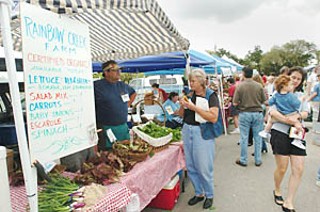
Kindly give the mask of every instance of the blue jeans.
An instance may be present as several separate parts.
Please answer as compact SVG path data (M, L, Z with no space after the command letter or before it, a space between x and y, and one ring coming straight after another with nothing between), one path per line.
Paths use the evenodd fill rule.
M208 198L213 198L213 191L214 187L213 178L214 171L213 167L214 159L215 141L214 139L206 140L202 139L201 133L200 126L196 126L184 124L182 130L182 137L184 144L184 149L186 161L186 165L189 177L194 187L196 196L200 196L204 194Z
M262 139L262 150L260 151L265 151L263 150L267 151L268 150L267 145L265 139Z
M263 130L263 114L260 112L241 112L239 115L240 140L241 149L240 160L241 164L247 164L247 159L248 141L249 131L251 127L252 129L254 141L254 156L255 162L256 164L260 164L262 162L261 159L262 139L259 135L258 133Z

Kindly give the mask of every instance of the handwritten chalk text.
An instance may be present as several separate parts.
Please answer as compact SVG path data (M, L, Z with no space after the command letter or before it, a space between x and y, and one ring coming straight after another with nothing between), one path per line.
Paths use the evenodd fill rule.
M76 84L86 84L90 83L90 80L86 78L76 77L65 77L64 80L65 83L68 84L73 84L71 83Z
M54 117L58 117L67 116L73 115L73 112L70 110L57 110L59 111L54 111L50 114L53 114L50 116Z
M37 84L37 83L41 84L45 83L48 84L60 84L60 77L54 76L50 76L34 75L30 75L29 73L28 78L28 82L31 84Z
M41 112L37 113L28 113L31 115L29 116L31 121L35 120L46 119L48 118L48 112Z
M63 44L67 44L76 48L86 48L88 44L87 42L87 38L86 37L76 33L68 31L60 27L51 25L50 23L44 24L39 23L34 20L30 17L26 16L24 19L26 36L30 37L33 39L38 39L40 38L45 39L46 43L45 45L46 49L49 49L49 43L60 43L63 48L59 49L65 51L70 48ZM58 46L54 44L55 48L58 48Z
M47 24L43 25L36 22L30 17L25 16L24 19L26 29L25 30L27 36L33 38L33 39L42 38L48 41L49 42L53 42L64 43L64 37L65 31L64 29L60 29L57 27L50 25L52 24Z
M30 99L31 101L42 100L49 100L53 98L51 93L47 92L49 93L36 93L32 92L28 95L30 95Z
M38 129L46 127L53 127L51 126L61 125L62 121L61 122L61 118L59 118L52 120L48 120L38 121L30 122L30 126L32 130L37 129Z
M31 134L33 138L34 139L38 139L42 137L51 137L60 134L66 134L68 133L68 129L67 125L61 125L63 126L59 126L46 129L40 129L32 131L31 130Z
M36 54L32 53L28 53L27 55L27 59L29 62L40 63L44 63L49 65L51 64L57 66L61 66L65 65L65 62L63 58L57 57L51 57L49 56Z
M38 102L30 103L29 107L29 111L44 110L48 109L57 108L61 107L62 105L60 101L55 101L53 102Z

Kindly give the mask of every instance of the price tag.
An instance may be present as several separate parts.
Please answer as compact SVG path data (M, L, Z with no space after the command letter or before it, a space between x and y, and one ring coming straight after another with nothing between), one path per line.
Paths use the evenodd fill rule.
M133 114L132 117L132 121L135 123L141 123L142 121L140 115L136 114Z
M44 171L45 169L45 173L49 173L57 164L56 162L52 161L48 162L43 164Z
M90 142L90 144L97 144L98 140L98 137L97 132L98 132L95 127L95 125L91 124L93 125L88 126L87 132L88 138Z
M168 113L170 115L171 115L175 112L173 111L171 106L166 106L165 109Z
M117 140L114 134L111 129L108 129L107 131L106 129L106 133L111 143L115 142Z

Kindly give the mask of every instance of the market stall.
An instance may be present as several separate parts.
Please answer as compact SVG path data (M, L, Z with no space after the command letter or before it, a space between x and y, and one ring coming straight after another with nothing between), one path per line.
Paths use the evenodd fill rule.
M185 163L182 145L181 143L176 143L169 146L168 148L156 153L153 157L150 157L144 161L139 163L129 172L122 177L118 183L111 184L106 186L107 191L103 197L97 201L95 205L87 211L100 211L109 212L118 211L122 208L126 207L130 200L131 194L135 193L138 194L140 201L140 208L141 210L147 206L150 202L160 191L169 180L173 176L180 170L185 167ZM12 211L21 212L25 211L27 207L27 201L25 187L21 186L16 187L10 186L11 193ZM75 175L68 173L70 177Z
M156 1L139 1L128 4L126 0L94 2L84 0L75 2L65 1L46 2L48 1L26 1L26 2L59 14L56 20L61 19L60 23L66 24L68 18L81 22L90 28L90 37L91 43L86 42L89 36L82 36L80 29L78 34L69 31L68 45L58 45L58 43L65 44L62 37L57 36L54 44L49 42L43 45L35 40L33 46L22 40L26 34L21 36L20 32L39 32L36 30L24 30L31 26L37 26L29 23L24 27L20 27L20 15L17 15L18 11L14 11L10 28L9 23L10 15L8 10L11 6L9 1L0 1L1 17L1 25L5 26L0 41L5 48L6 52L6 59L9 75L10 87L14 88L12 94L12 99L19 99L19 96L15 74L15 67L12 56L12 46L20 52L24 45L24 54L28 54L26 50L33 50L31 47L37 48L37 45L42 45L42 50L37 57L41 57L41 54L46 55L51 61L65 61L66 57L60 54L62 52L70 55L80 49L87 49L84 53L91 54L92 59L96 61L105 61L109 59L122 59L157 53L181 50L188 50L189 42L181 36L159 6ZM18 133L19 146L23 164L26 184L27 195L30 203L31 211L37 211L37 193L35 183L35 169L30 167L34 160L40 158L45 162L52 160L44 158L50 154L45 154L46 151L33 149L43 156L32 155L32 162L30 159L27 144L26 134L23 125L21 106L19 102L14 102L14 112ZM79 63L72 62L69 56L69 65L74 66L79 66ZM51 22L57 31L61 28L56 22ZM44 51L55 52L56 55L47 56ZM94 134L95 127L91 125L89 135ZM86 58L84 65L91 65L91 60ZM33 14L23 17L27 20L31 20ZM48 64L47 71L56 66ZM62 148L58 151L69 145L64 145L60 142ZM38 33L39 38L46 35ZM40 23L47 18L40 18ZM13 42L12 42L10 30L13 36ZM40 49L35 49L34 52L39 52ZM40 145L35 145L35 147L43 147ZM90 82L90 80L85 80L84 82ZM89 52L88 46L92 49ZM69 26L74 26L74 24L69 24ZM83 114L88 114L81 110ZM56 141L53 145L58 145ZM77 58L74 54L72 57ZM84 93L78 92L79 95ZM68 48L74 46L76 48ZM51 136L57 138L59 136ZM71 151L63 155L67 155Z

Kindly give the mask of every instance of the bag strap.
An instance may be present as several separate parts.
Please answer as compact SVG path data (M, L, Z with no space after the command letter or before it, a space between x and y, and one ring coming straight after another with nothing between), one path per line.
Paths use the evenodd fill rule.
M206 88L206 98L209 102L210 97L214 92L212 89Z

